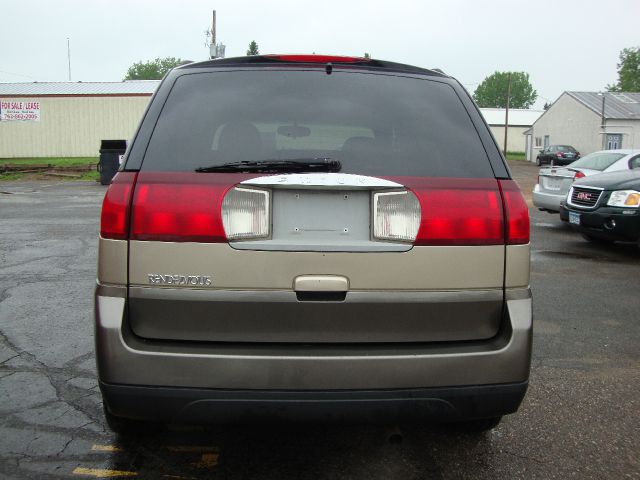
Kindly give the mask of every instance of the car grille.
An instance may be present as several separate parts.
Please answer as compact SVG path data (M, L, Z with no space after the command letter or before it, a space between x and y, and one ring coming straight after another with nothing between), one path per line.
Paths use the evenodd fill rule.
M583 207L594 207L597 203L602 193L602 190L596 190L588 188L573 186L571 192L570 199L570 203L573 205Z

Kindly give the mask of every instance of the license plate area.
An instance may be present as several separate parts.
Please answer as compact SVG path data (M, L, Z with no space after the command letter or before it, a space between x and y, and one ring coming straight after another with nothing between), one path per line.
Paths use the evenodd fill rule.
M580 213L570 211L569 214L569 223L572 224L576 225L580 225L580 217L581 217Z
M560 178L549 177L545 177L544 181L544 185L546 189L551 190L560 190L562 185L562 179Z

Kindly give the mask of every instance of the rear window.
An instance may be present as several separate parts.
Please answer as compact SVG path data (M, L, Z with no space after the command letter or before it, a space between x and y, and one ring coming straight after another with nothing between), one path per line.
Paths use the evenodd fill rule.
M342 161L342 173L383 176L427 176L481 178L493 177L490 164L474 126L453 88L441 82L417 78L357 72L336 69L328 76L323 69L302 71L264 70L187 74L177 79L162 110L143 161L142 169L156 171L188 171L230 162L281 159L333 158Z
M571 167L590 169L602 171L609 167L618 160L625 156L627 154L619 153L598 152L589 154L570 164Z
M557 150L561 152L570 152L572 153L577 151L572 147L570 146L562 146L562 145L557 147Z

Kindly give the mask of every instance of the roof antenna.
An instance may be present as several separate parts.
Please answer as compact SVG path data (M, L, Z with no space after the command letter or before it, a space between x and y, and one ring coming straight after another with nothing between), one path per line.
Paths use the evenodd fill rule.
M329 75L332 73L333 67L331 62L329 62L326 64L325 71L326 69L326 74Z

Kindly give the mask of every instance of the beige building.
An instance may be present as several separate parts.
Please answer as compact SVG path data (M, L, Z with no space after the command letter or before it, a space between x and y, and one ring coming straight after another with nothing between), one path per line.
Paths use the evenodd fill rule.
M102 82L18 83L0 83L0 158L39 157L65 157L98 156L101 139L131 139L148 103L160 81L149 81Z
M547 146L556 144L571 145L583 155L599 150L620 148L635 149L640 148L640 93L618 92L564 92L533 125L530 132L530 146L527 152L527 159L534 162L540 150Z
M540 110L520 109L509 109L509 125L507 133L507 151L512 152L526 152L526 138L525 133L544 112ZM504 148L506 109L502 108L479 108L482 114L490 128L501 150Z

